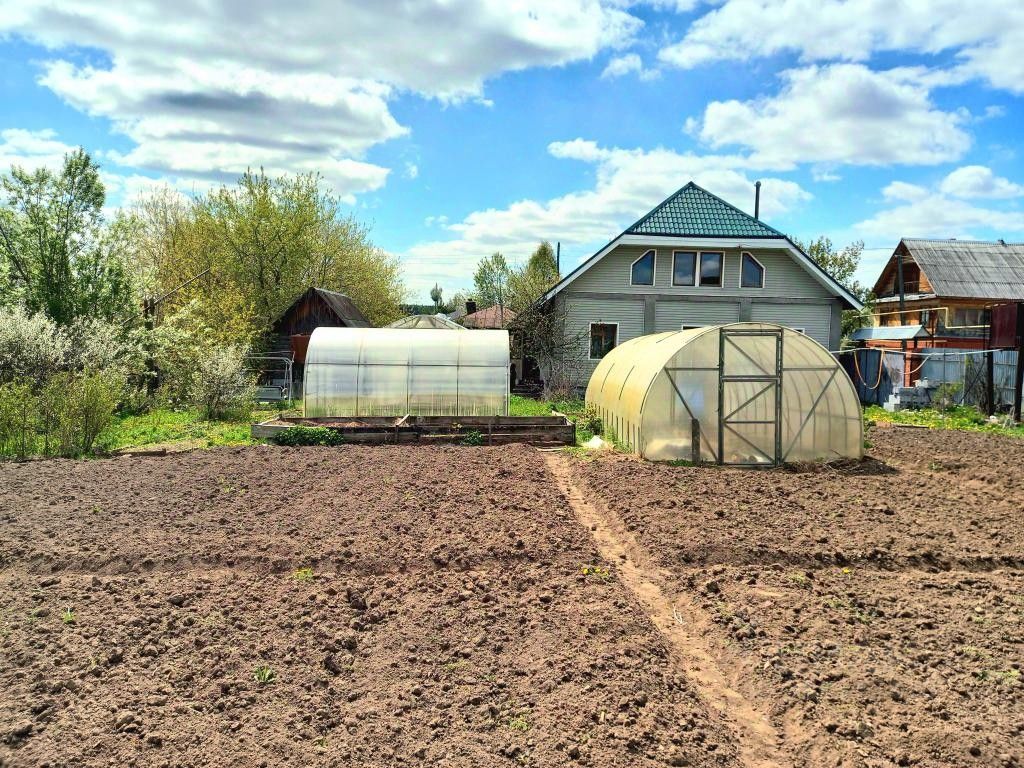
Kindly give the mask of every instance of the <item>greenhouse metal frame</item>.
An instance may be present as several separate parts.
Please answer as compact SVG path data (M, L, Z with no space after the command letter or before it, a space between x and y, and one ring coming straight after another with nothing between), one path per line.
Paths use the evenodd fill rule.
M796 330L765 323L739 323L638 337L615 348L597 366L587 390L587 403L596 406L610 431L639 455L655 459L677 459L743 466L777 465L790 461L861 457L863 449L862 422L859 401L851 381L839 363L823 346Z

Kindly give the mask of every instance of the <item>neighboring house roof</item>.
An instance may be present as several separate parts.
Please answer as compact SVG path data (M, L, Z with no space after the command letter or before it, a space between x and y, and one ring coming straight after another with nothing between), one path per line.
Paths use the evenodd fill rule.
M345 294L314 287L310 287L298 297L292 303L275 322L275 326L279 323L299 306L313 297L319 298L337 318L341 322L348 327L370 327L370 324L352 300Z
M465 330L464 327L448 319L445 315L439 313L437 314L424 314L412 315L401 318L386 326L388 328L415 329L436 329Z
M730 248L775 247L785 250L831 293L841 299L848 308L861 309L862 303L783 234L697 185L692 180L582 263L543 295L539 301L547 301L562 290L612 250L619 244L656 245L663 244L668 247L679 244L678 240L705 239L709 248Z
M1012 243L948 239L939 240L904 238L900 242L925 275L935 294L940 297L1024 301L1024 243ZM876 292L880 292L880 285L894 266L895 254L876 283Z
M690 237L784 238L783 234L749 215L691 181L664 201L626 230L625 234L639 234Z
M465 327L479 329L501 329L507 327L518 314L507 308L502 309L496 305L462 316L462 322Z
M857 341L880 340L898 341L929 337L930 335L923 325L913 325L867 327L856 330L851 337Z

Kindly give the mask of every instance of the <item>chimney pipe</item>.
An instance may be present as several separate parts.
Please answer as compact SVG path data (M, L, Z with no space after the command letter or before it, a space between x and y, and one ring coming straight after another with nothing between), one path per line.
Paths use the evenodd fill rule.
M558 241L556 245L556 272L558 277L560 277L560 241Z
M477 306L475 300L467 300L465 303L466 314L472 314L476 312Z
M761 181L755 181L755 195L754 218L755 220L759 220L759 213L760 195Z

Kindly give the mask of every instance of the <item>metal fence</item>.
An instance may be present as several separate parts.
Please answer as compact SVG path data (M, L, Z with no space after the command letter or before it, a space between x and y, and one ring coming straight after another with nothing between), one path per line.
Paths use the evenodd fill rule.
M940 349L916 350L905 357L898 350L856 349L839 354L838 358L854 383L863 404L883 405L898 387L903 386L905 366L909 366L909 382L911 386L923 379L936 386L946 385L950 396L958 404L973 405L983 410L987 408L988 390L987 356L992 355L993 400L996 412L1009 411L1013 403L1013 386L1017 354L1015 350L982 351L958 349Z

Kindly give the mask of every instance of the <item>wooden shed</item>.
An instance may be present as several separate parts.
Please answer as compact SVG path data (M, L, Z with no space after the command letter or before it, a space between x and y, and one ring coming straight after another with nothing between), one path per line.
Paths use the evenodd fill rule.
M274 323L271 329L269 352L292 354L294 362L293 375L295 383L300 385L303 380L305 356L311 334L317 327L371 327L369 323L350 297L341 293L314 287L310 287L291 304Z

